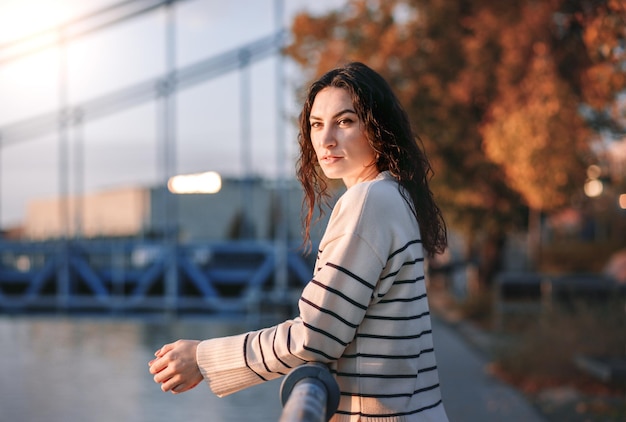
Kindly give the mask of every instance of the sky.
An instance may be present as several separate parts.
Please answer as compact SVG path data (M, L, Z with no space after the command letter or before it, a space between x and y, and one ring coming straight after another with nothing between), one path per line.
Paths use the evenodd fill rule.
M2 137L2 127L13 123L57 110L64 95L68 107L163 75L166 70L166 14L162 8L68 42L65 50L66 84L60 84L60 50L55 44L39 52L7 61L16 50L8 47L14 41L103 8L123 2L115 0L0 0L0 142L0 229L19 225L24 219L28 203L33 200L55 197L64 189L70 194L80 192L91 193L128 186L152 186L164 179L163 148L159 142L163 119L162 105L156 101L149 101L68 130L67 183L62 183L58 134L53 132L43 136L13 143ZM273 179L278 173L293 178L296 149L296 130L289 118L296 115L299 107L297 89L303 82L299 69L289 61L283 61L284 83L279 91L276 84L276 56L255 63L246 71L249 78L249 89L242 89L242 72L234 71L205 81L176 95L174 169L177 174L216 171L228 177L252 174ZM234 49L276 32L274 0L184 0L175 4L176 34L176 66L183 67ZM283 23L288 28L295 13L302 10L319 13L344 5L346 0L283 0ZM242 125L241 97L250 99L248 126ZM277 91L283 94L286 119L279 119L276 106ZM35 42L56 39L53 33L36 38ZM82 141L83 153L76 153L77 139ZM242 151L249 145L249 156Z

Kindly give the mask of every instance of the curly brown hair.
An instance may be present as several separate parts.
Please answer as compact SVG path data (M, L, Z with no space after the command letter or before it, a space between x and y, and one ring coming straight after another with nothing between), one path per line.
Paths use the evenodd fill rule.
M364 127L365 134L377 157L376 166L379 171L389 171L404 189L399 190L412 210L419 225L423 247L430 256L443 252L447 245L447 228L441 212L435 202L428 183L433 171L424 151L421 141L413 132L406 112L389 85L383 77L363 63L351 62L344 66L331 70L310 85L299 119L300 131L298 137L300 155L297 164L297 176L304 190L303 211L304 244L310 244L310 231L315 208L322 215L330 197L328 184L321 172L315 152L311 142L310 113L317 94L326 87L335 87L347 90L351 96L354 108Z

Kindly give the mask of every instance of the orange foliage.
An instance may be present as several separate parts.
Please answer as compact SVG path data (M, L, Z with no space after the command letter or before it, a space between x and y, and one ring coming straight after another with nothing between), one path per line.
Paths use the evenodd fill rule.
M522 204L541 210L556 208L566 203L582 188L592 132L578 112L582 101L598 109L609 106L618 92L626 87L625 49L623 45L626 34L626 0L602 0L590 3L582 0L523 0L515 2L500 2L489 0L352 0L342 9L319 17L300 15L293 22L294 41L285 51L314 76L348 60L361 60L381 72L394 87L424 142L436 171L433 187L449 215L454 214L476 226L483 226L488 219L506 220Z

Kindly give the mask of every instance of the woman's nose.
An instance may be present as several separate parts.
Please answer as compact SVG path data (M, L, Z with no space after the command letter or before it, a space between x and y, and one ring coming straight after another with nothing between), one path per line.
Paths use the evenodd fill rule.
M321 146L326 147L334 146L336 143L336 139L334 131L329 128L325 128L320 135L320 142Z

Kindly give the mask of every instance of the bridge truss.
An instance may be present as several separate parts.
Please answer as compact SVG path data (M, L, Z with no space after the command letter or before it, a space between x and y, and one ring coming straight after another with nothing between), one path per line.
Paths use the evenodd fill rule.
M176 50L174 9L179 0L126 0L51 29L0 47L0 66L49 48L58 48L63 60L68 42L160 9L165 9L167 16L167 34L165 42L166 71L161 75L87 101L70 105L67 100L68 85L66 63L60 60L59 79L60 104L59 109L0 127L0 158L3 149L48 134L56 133L59 147L59 216L65 236L52 241L34 242L0 240L0 312L61 311L99 310L109 312L134 312L145 310L194 311L243 311L267 302L276 304L287 298L290 287L300 287L310 276L310 263L288 246L287 227L278 227L276 240L264 242L252 240L190 244L179 243L173 230L168 230L167 223L175 224L176 209L169 194L164 196L166 215L165 236L158 241L132 240L89 240L80 238L80 220L74 237L69 237L69 167L70 132L74 131L75 155L82 152L82 125L144 103L156 101L162 114L157 130L162 156L161 184L166 185L168 179L175 174L175 145L176 93L233 71L241 72L241 122L244 139L249 131L249 67L254 63L276 55L277 124L281 125L284 118L281 87L283 78L280 54L287 36L282 27L282 0L275 0L276 32L245 45L184 67L177 67L175 62ZM278 168L277 189L280 207L284 203L283 172ZM284 162L282 133L277 129L278 163ZM82 171L76 170L76 196L80 196ZM74 213L80 219L81 209ZM0 166L0 182L3 176Z

